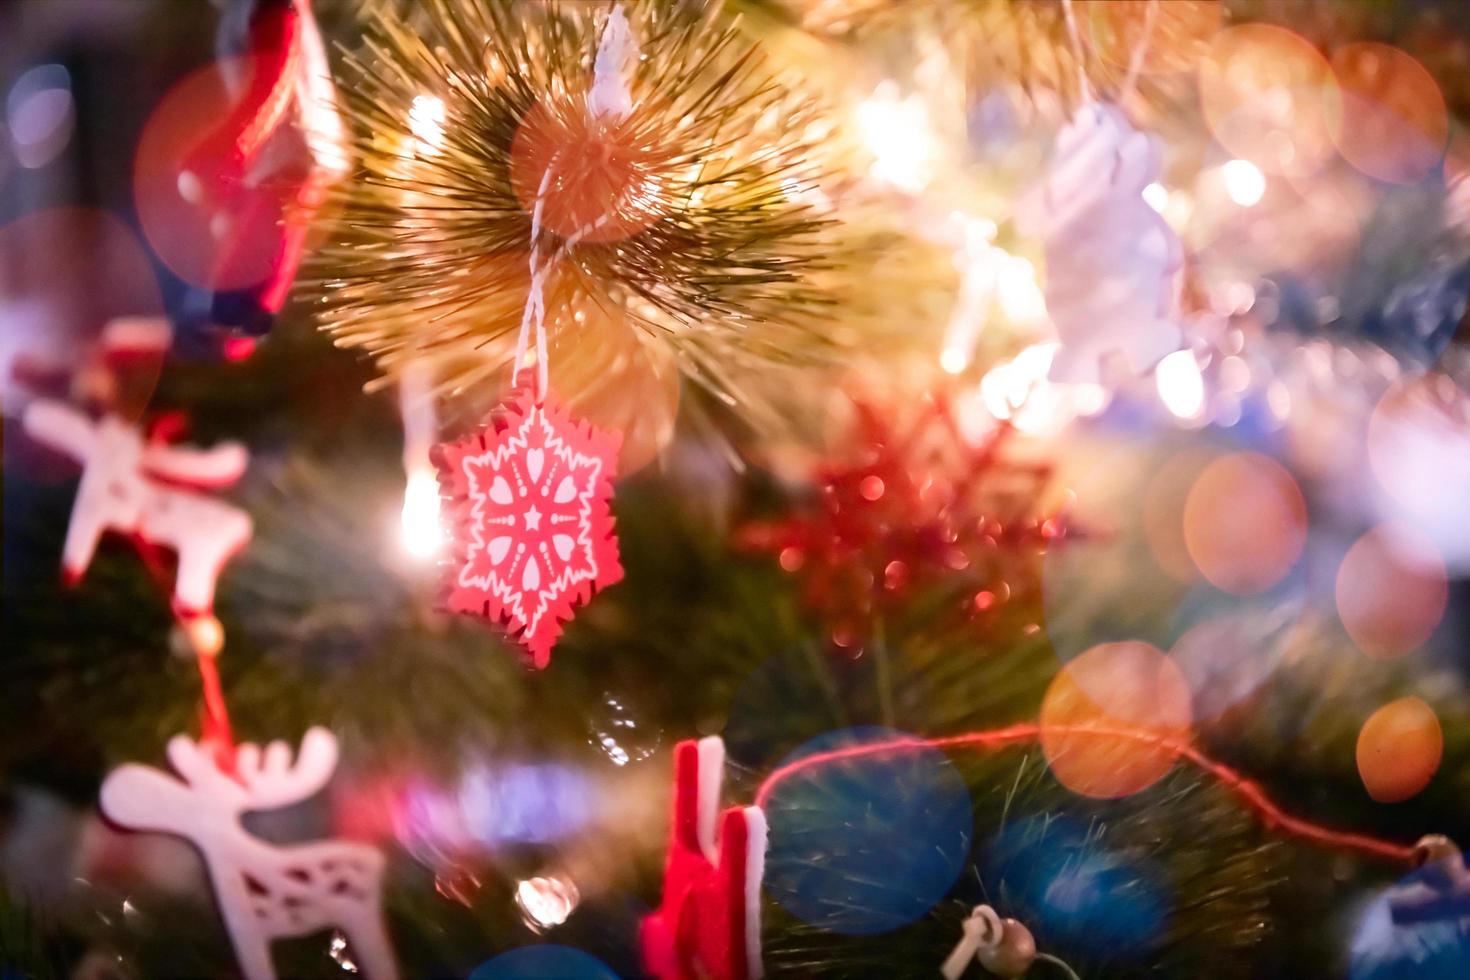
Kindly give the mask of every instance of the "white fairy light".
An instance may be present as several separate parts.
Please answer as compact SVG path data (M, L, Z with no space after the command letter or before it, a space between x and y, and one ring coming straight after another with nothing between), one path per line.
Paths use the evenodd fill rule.
M580 901L580 895L574 883L559 878L533 877L518 882L515 899L525 918L527 925L539 932L547 928L563 924Z
M437 553L442 544L442 534L439 521L439 487L436 475L430 467L422 466L408 474L401 517L402 543L406 552L416 558L428 558Z
M996 278L997 298L1006 317L1017 324L1030 324L1044 319L1046 315L1045 299L1038 284L1034 266L1029 260L999 250L999 271Z
M1233 159L1222 166L1221 173L1226 191L1231 200L1241 207L1251 207L1258 203L1263 197L1266 187L1266 180L1264 175L1256 165L1245 159Z
M404 370L400 387L400 406L404 427L404 468L407 479L401 516L401 539L404 550L413 558L424 559L436 555L444 542L440 522L440 491L436 472L429 460L429 450L436 436L437 421L428 379L421 364L411 364Z
M1199 418L1204 406L1205 395L1202 374L1193 353L1188 350L1181 350L1166 356L1158 364L1156 370L1156 383L1159 396L1164 405L1172 414L1181 419L1192 420Z
M969 361L968 354L958 346L946 346L942 351L940 357L940 367L947 373L956 375L962 373L968 365Z
M872 177L909 193L918 193L932 180L937 147L927 107L917 94L900 99L898 87L892 80L884 80L875 90L872 96L857 106L857 121L865 145L874 158L869 172Z
M442 99L431 95L419 95L412 100L408 117L409 130L415 138L415 148L418 154L429 155L436 154L444 145L444 126L446 119L446 107Z
M946 373L960 375L969 365L972 351L988 320L996 285L998 258L1006 254L991 244L996 233L996 226L993 221L973 218L957 212L950 217L963 231L963 243L955 255L955 262L961 273L959 290L951 312L940 356L940 366Z

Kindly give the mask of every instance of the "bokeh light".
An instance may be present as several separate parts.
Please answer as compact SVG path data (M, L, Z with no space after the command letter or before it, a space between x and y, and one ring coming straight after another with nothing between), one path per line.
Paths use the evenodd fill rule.
M1267 173L1303 175L1316 171L1334 152L1333 138L1341 124L1340 99L1329 63L1308 40L1284 28L1265 24L1246 24L1225 29L1214 37L1199 67L1200 94L1205 118L1217 140L1234 156L1247 159Z
M1095 414L1106 405L1107 395L1102 386L1090 383L1073 384L1049 381L1048 376L1059 345L1055 343L1038 343L1025 348L1012 359L995 365L982 377L979 388L980 399L994 419L1009 421L1018 431L1043 438L1057 434L1079 415Z
M444 145L444 126L446 119L446 106L442 99L431 95L420 95L413 98L410 108L408 121L410 130L415 140L415 153L425 156L436 154Z
M1154 561L1172 578L1185 586L1199 581L1200 574L1189 553L1184 536L1184 506L1190 489L1199 475L1209 464L1215 455L1208 450L1183 449L1170 456L1157 466L1143 493L1143 532Z
M1307 528L1306 505L1293 477L1274 460L1256 453L1235 453L1216 460L1200 474L1190 491L1184 507L1184 538L1190 555L1206 579L1224 591L1238 595L1255 595L1283 580L1301 555Z
M1356 645L1368 656L1380 659L1398 657L1415 649L1428 640L1444 615L1448 596L1446 569L1432 542L1410 527L1385 526L1368 531L1350 547L1339 566L1335 590L1336 606L1340 620Z
M1217 718L1247 699L1265 683L1279 665L1300 622L1301 604L1299 595L1293 592L1281 596L1271 594L1240 609L1202 620L1182 634L1169 651L1172 660L1186 679L1192 694L1193 717L1200 722Z
M437 476L431 466L417 467L408 474L400 520L401 542L405 551L414 558L428 558L438 553L442 545L442 531L440 523L440 490Z
M1135 731L1166 741L1187 740L1192 722L1191 698L1188 683L1176 665L1155 647L1140 641L1100 644L1066 664L1049 685L1040 710L1041 746L1056 779L1073 792L1094 798L1117 798L1141 792L1162 778L1174 764L1175 755L1169 748L1123 735L1074 731L1076 727Z
M1204 411L1205 395L1203 380L1199 365L1192 350L1180 350L1165 356L1157 365L1155 371L1156 386L1160 399L1171 414L1182 420L1194 420L1200 418Z
M883 80L871 96L858 105L856 113L857 128L866 147L873 157L869 172L872 177L909 193L919 193L933 179L936 165L937 147L926 104L920 95L901 97L897 84L891 80Z
M1413 797L1426 787L1438 769L1443 755L1443 734L1438 717L1430 706L1417 697L1405 697L1382 706L1366 720L1360 731L1356 749L1356 760L1360 776L1369 795L1378 802L1396 803Z
M158 257L177 275L192 285L228 289L244 288L265 279L271 273L276 254L281 202L278 191L266 184L250 186L237 175L209 173L196 156L231 110L232 97L227 78L248 77L254 66L249 58L219 60L184 77L154 108L139 139L133 173L134 200L144 236ZM270 219L244 220L243 216L271 215Z
M1140 640L1166 650L1189 624L1172 621L1200 577L1184 544L1182 512L1188 489L1218 449L1187 450L1188 459L1180 459L1182 439L1164 445L1149 439L1102 440L1090 437L1072 442L1056 481L1069 492L1065 509L1072 526L1086 530L1059 547L1048 549L1043 558L1043 589L1046 635L1058 659L1065 662L1103 642Z
M470 972L468 980L565 980L617 980L618 975L603 962L582 951L564 946L547 944L521 947L499 955Z
M902 750L814 767L781 784L766 810L771 829L765 876L765 888L788 912L821 929L847 935L887 933L924 915L953 885L968 858L972 831L971 798L965 783L943 752L928 747L906 747ZM875 726L836 731L805 743L785 761L841 747L903 737L901 733Z
M1369 419L1367 438L1368 459L1376 482L1382 491L1378 503L1381 517L1396 524L1409 524L1430 539L1449 568L1460 572L1470 568L1470 396L1446 375L1432 372L1397 383L1384 394Z
M65 376L97 360L101 336L108 325L126 317L135 323L163 315L163 301L151 263L137 237L121 220L107 212L83 208L58 208L31 212L0 228L0 346L0 387L7 413L17 408L17 373L37 371ZM115 406L118 413L134 419L150 397L162 359L161 353L144 361L135 358L125 391L116 391L123 402Z
M549 357L549 382L553 391L579 417L607 431L618 431L622 437L618 454L618 477L623 478L650 464L673 438L680 400L679 370L668 345L644 336L630 317L587 301L556 325Z
M564 923L580 902L579 890L571 880L555 876L547 877L538 876L518 881L515 892L515 901L528 928L538 933Z
M15 82L6 97L6 127L9 131L11 149L21 167L35 169L45 166L58 156L68 145L75 125L75 109L70 76L64 66L57 64L39 65L23 73Z
M1254 163L1244 159L1234 159L1224 164L1221 169L1222 176L1227 193L1233 202L1243 207L1252 207L1262 199L1266 189L1266 180L1264 175Z
M1376 43L1353 43L1334 50L1331 63L1343 96L1343 121L1336 144L1343 157L1363 173L1386 182L1409 184L1419 182L1439 166L1447 146L1449 127L1445 100L1431 74L1410 55L1394 47Z

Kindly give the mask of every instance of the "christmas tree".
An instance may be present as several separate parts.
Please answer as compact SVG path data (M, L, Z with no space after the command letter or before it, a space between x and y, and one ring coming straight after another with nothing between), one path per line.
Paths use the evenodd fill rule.
M1470 877L1460 856L1469 719L1461 582L1470 565L1470 361L1463 325L1470 275L1462 120L1470 111L1470 48L1453 4L1279 3L1268 0L545 0L224 0L218 3L23 0L0 11L0 322L4 322L4 683L0 690L0 977L439 977L1462 977L1470 974Z

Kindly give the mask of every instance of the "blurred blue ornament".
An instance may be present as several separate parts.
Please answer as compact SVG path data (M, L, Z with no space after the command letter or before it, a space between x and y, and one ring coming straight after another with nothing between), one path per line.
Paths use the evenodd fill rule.
M1066 820L1035 816L1004 829L988 847L980 874L988 894L1006 894L1013 904L1007 912L1024 921L1049 942L1089 949L1101 957L1139 958L1161 938L1168 915L1168 897L1150 862L1111 852L1083 827Z
M521 947L502 954L476 968L469 976L468 980L617 980L617 974L599 960L579 950L567 947L547 944Z
M771 830L765 877L767 890L792 914L819 928L849 936L888 932L921 917L951 889L967 859L972 837L971 801L967 785L942 752L928 747L909 748L823 765L800 773L781 785L766 808ZM848 746L910 737L883 727L860 727L828 733L805 744L785 761Z
M591 821L594 793L586 772L564 764L548 762L513 764L480 764L467 767L458 787L458 803L466 828L475 839L492 848L510 844L550 844L579 832Z
M1432 365L1441 355L1455 333L1464 315L1470 288L1470 261L1440 259L1414 277L1394 287L1382 304L1365 315L1361 328L1363 335L1399 358L1424 366Z
M1392 904L1395 898L1423 887L1435 870L1432 866L1417 870L1375 897L1357 921L1349 950L1350 959L1349 974L1351 980L1461 980L1470 976L1470 918L1427 918L1422 921L1410 921L1413 917L1395 919Z

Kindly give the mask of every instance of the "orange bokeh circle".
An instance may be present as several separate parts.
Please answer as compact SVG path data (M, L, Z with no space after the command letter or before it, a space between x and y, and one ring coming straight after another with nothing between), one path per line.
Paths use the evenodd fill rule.
M1143 499L1143 530L1151 555L1162 570L1180 584L1190 585L1198 581L1199 571L1190 556L1184 536L1182 515L1189 490L1211 458L1205 451L1185 450L1170 457L1157 470L1145 489Z
M680 376L674 356L662 340L644 335L638 326L622 313L604 311L596 302L586 301L577 306L574 313L557 325L549 361L549 385L577 416L603 429L622 433L616 474L622 479L654 461L673 438L680 399Z
M1393 803L1409 799L1425 788L1439 768L1443 752L1443 734L1439 719L1431 707L1417 697L1405 697L1382 706L1370 716L1361 728L1356 748L1356 760L1360 776L1370 796L1378 802Z
M1306 504L1295 481L1285 469L1269 457L1254 453L1236 453L1219 458L1202 472L1191 488L1184 507L1184 540L1191 558L1205 578L1222 591L1237 595L1256 595L1281 581L1297 562L1304 544L1307 525Z
M1345 159L1364 174L1390 183L1415 184L1439 166L1448 144L1449 124L1445 100L1433 77L1416 59L1395 47L1376 43L1353 43L1334 51L1331 64L1343 96L1343 123L1337 135L1337 147Z
M1448 595L1446 568L1432 541L1408 526L1377 527L1356 540L1344 557L1336 577L1335 598L1340 619L1355 644L1370 657L1385 659L1401 656L1417 648L1431 636L1445 612Z
M1132 641L1097 645L1069 662L1051 682L1040 709L1040 743L1055 778L1073 792L1093 798L1117 798L1135 794L1154 784L1168 772L1177 757L1172 748L1142 739L1105 732L1110 729L1134 732L1167 742L1179 743L1187 740L1192 722L1191 697L1187 680L1172 660L1150 644ZM1077 729L1099 728L1095 734Z
M1342 123L1341 99L1329 63L1312 43L1285 28L1263 24L1247 24L1226 29L1215 35L1199 66L1199 88L1204 117L1218 142L1235 156L1249 159L1269 174L1306 175L1315 172L1334 152L1334 138Z

